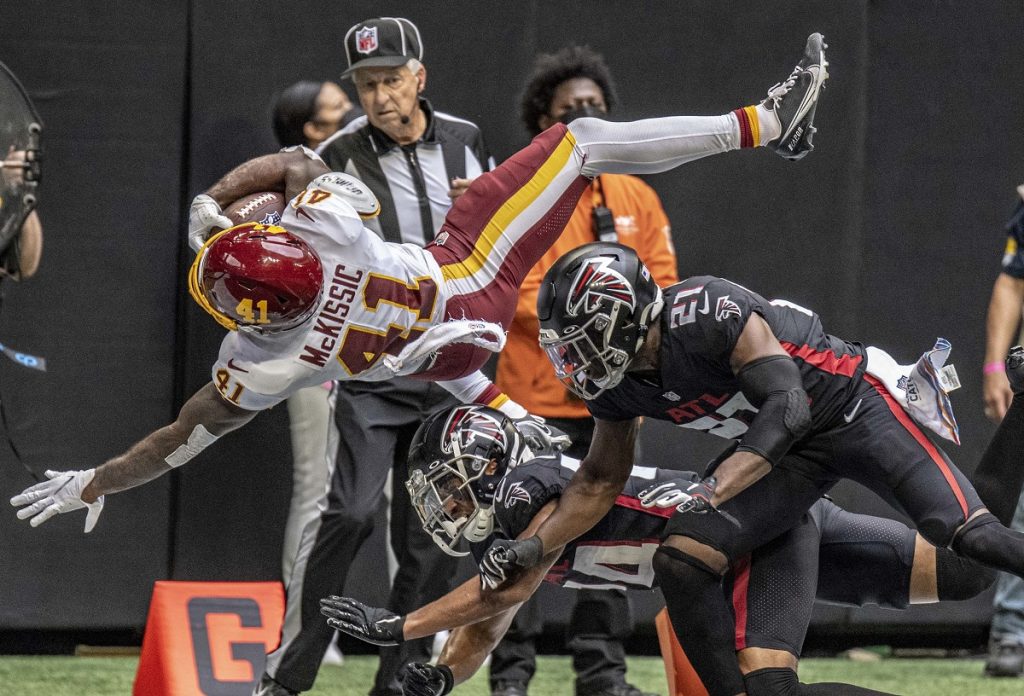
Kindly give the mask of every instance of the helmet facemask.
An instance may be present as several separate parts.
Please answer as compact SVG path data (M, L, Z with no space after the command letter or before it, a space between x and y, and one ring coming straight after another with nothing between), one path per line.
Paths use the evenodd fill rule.
M511 469L533 456L511 419L495 409L477 405L465 405L432 414L417 431L410 446L408 479L406 483L412 502L424 529L445 552L456 557L467 553L454 550L461 539L478 543L491 535L494 527L493 510L494 495L502 478Z
M621 382L635 355L612 345L612 334L619 312L625 308L623 304L615 304L609 313L599 312L593 315L581 325L571 326L560 336L554 331L542 329L540 335L540 344L555 368L556 376L565 387L584 400L594 399L606 390L613 388Z
M594 399L621 382L643 345L650 324L659 314L663 303L660 289L632 250L617 244L600 243L582 247L559 260L548 272L538 301L541 318L540 342L563 385L585 401Z
M406 484L411 500L424 528L442 550L449 555L460 557L469 553L455 550L459 541L464 538L471 542L483 541L493 530L492 504L482 505L471 484L485 474L488 469L494 466L493 460L485 461L481 456L463 455L447 461L433 461L426 471L419 467L412 469Z

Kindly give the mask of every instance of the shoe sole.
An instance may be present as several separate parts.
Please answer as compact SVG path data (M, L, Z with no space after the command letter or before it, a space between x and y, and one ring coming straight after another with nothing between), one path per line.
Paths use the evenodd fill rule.
M814 81L807 91L789 129L779 139L780 144L777 149L784 158L793 160L800 159L814 147L810 143L810 138L815 131L812 124L815 111L822 86L829 76L827 69L828 65L825 52L827 46L822 39L822 46L818 58L819 62L804 69L808 72L812 72L814 76ZM802 144L808 145L807 149L799 150ZM791 140L792 144L786 145L781 144Z

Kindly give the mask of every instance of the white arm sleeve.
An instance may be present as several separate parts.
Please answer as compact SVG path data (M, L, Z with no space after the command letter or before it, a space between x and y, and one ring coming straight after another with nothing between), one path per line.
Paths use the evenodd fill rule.
M436 382L464 403L474 403L491 406L513 419L519 419L528 415L527 410L498 389L480 370L469 375L455 380Z

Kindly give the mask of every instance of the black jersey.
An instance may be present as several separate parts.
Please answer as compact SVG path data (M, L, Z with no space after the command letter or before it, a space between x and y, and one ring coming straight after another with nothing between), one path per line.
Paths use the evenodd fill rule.
M863 346L824 333L819 317L811 311L784 300L769 300L729 280L708 276L689 278L664 290L665 306L661 314L660 374L657 379L645 379L629 373L618 386L586 404L596 418L618 421L645 415L735 440L744 434L757 411L744 396L728 360L748 319L754 313L763 317L783 347L796 361L803 379L803 387L811 399L812 429L824 427L840 414L862 378L865 363Z
M546 581L572 588L609 589L649 589L656 585L651 560L659 544L665 524L674 512L674 508L642 508L639 499L641 492L660 483L677 482L684 486L700 479L694 472L634 466L622 492L609 512L590 530L569 544L546 576ZM578 461L568 458L545 457L533 460L510 471L501 481L494 497L496 535L516 539L527 527L539 510L552 499L559 497L579 465ZM478 562L491 543L491 539L470 546Z

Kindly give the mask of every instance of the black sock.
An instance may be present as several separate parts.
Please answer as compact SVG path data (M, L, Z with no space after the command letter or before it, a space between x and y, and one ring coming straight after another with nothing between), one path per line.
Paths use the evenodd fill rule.
M964 558L945 548L936 548L936 580L938 599L942 601L961 601L974 597L988 589L996 581L996 572L972 559Z
M1024 577L1024 534L1006 528L991 514L985 513L967 522L958 533L951 546L957 554L965 556L990 567Z
M735 654L734 621L724 597L720 575L700 561L672 547L660 546L654 556L652 565L665 598L671 622L681 647L706 688L710 696L733 696L744 693L744 685Z
M1004 526L1008 526L1012 520L1024 482L1024 415L1024 395L1015 395L1005 416L991 440L972 478L974 486L982 501Z

